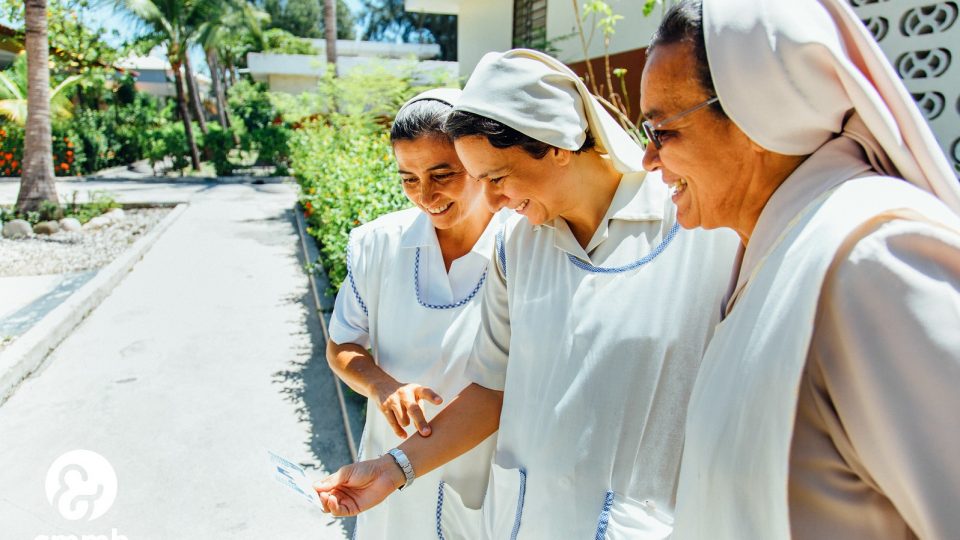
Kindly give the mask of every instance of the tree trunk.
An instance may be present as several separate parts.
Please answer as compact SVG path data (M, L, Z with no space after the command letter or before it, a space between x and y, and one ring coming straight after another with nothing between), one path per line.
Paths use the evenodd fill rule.
M232 61L228 56L226 70L229 75L229 87L232 87L236 85L236 79L234 70L234 66Z
M58 202L53 165L50 99L49 50L47 31L47 0L26 0L25 5L25 46L28 66L27 111L21 181L16 206L19 211L36 211L44 201Z
M337 37L336 0L324 0L324 18L326 54L327 63L332 66L335 75L337 75L337 65L336 43Z
M210 70L212 86L217 107L218 120L221 127L227 130L228 126L226 116L225 101L222 99L223 95L222 87L220 81L220 70L216 52L213 48L206 50L206 59Z
M189 56L189 52L185 50L183 58L183 65L186 79L186 83L190 101L201 131L205 135L208 131L204 111L201 101L199 91L193 72Z
M171 66L174 72L175 84L178 110L183 122L186 136L191 156L191 164L195 170L200 170L200 162L199 153L194 136L186 101L183 85L183 77L181 73L181 65L179 61L175 61L171 58Z

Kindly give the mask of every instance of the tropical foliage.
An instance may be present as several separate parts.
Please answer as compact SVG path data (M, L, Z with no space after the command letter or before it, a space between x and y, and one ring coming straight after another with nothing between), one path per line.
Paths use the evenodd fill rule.
M281 29L293 35L308 38L324 38L323 0L258 0L257 6L269 15L268 29ZM337 32L337 38L351 40L355 38L354 29L356 22L344 0L337 0L337 18L336 22Z
M25 125L27 114L27 70L26 55L21 53L16 59L11 69L0 72L0 115L21 127ZM80 79L80 75L72 75L67 77L50 90L50 102L51 112L55 118L71 118L73 113L73 104L69 99L72 89Z

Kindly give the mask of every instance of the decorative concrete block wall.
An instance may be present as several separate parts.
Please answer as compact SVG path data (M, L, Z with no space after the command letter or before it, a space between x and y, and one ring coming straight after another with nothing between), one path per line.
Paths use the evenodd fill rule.
M960 178L960 20L960 0L850 0L851 5L873 34L918 104Z

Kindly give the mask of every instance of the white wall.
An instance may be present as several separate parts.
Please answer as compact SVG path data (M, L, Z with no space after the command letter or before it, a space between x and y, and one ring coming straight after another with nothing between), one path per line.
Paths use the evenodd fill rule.
M248 53L247 59L248 67L247 71L254 80L268 83L270 90L297 94L307 91L314 91L326 69L325 57L319 56L275 54L271 53ZM343 75L372 64L384 68L387 72L399 75L405 73L412 65L414 82L425 83L434 81L438 72L443 72L446 78L456 78L459 74L457 62L434 61L416 61L413 57L406 59L358 57L338 57L338 72Z
M459 5L458 22L458 60L461 76L468 76L485 53L492 51L506 51L512 47L513 0L462 0Z

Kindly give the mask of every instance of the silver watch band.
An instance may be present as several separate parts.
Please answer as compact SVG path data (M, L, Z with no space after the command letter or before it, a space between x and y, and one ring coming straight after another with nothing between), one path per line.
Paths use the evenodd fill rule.
M398 489L401 490L413 484L416 475L409 460L403 451L398 448L394 448L387 452L394 460L401 469L405 477L405 484Z

